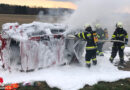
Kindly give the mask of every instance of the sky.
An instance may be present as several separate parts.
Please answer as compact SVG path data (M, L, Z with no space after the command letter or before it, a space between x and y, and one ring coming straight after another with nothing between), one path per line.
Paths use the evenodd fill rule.
M0 0L0 3L14 5L19 5L23 6L26 5L24 6L35 7L39 7L52 8L65 8L76 9L76 5L71 2L68 2L68 0L65 2L61 2L64 0L59 1L61 0L58 1L50 0Z

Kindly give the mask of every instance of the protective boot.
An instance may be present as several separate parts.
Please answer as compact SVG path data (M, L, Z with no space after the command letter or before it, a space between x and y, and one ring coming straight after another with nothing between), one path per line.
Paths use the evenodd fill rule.
M104 56L103 52L100 52L99 54L100 56Z
M90 68L91 66L91 64L86 64L86 67Z
M96 65L97 64L97 60L93 60L93 65Z
M96 55L99 55L99 51L96 51Z
M100 53L100 56L104 56L103 52L101 55Z
M125 64L124 60L125 59L120 59L119 65L124 66L124 62Z
M111 56L109 60L112 64L114 59L112 57Z

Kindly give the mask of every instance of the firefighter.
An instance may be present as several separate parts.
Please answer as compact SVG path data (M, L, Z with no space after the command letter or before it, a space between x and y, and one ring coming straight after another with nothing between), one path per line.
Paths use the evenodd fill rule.
M95 27L96 30L95 30L97 34L99 40L105 40L106 39L104 30L101 28L100 24L96 24ZM104 56L102 49L104 44L104 42L98 42L97 45L97 55Z
M96 43L98 40L97 36L95 35L97 35L96 32L92 31L92 29L90 25L88 24L86 24L85 27L85 32L79 33L75 36L77 37L86 41L87 41L86 48L86 53L85 57L86 65L89 69L91 66L91 59L93 63L95 66L97 64L96 53L97 47Z
M118 40L123 41L126 43L118 42L113 42L112 52L111 53L110 62L112 63L118 51L119 51L119 55L120 59L119 65L124 65L124 52L125 44L129 43L128 42L128 35L126 31L125 31L123 27L122 22L118 22L116 25L116 28L112 36L112 40Z

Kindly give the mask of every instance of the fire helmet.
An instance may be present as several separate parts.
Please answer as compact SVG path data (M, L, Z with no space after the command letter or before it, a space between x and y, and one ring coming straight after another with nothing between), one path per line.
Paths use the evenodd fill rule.
M84 27L85 28L91 27L90 24L85 24Z
M117 22L116 27L119 28L123 28L123 26L122 22Z
M100 24L96 24L95 27L96 28L100 28L101 27Z

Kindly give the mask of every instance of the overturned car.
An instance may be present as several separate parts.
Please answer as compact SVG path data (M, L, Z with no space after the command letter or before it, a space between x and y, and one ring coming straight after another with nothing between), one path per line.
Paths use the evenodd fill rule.
M85 61L81 59L84 50L85 42L84 42L80 40L74 39L67 37L68 34L73 34L77 32L67 32L70 30L68 26L61 24L55 24L38 22L34 22L29 24L24 24L20 25L17 23L7 23L2 26L1 43L0 41L1 51L1 55L2 67L7 70L7 68L10 72L13 70L15 70L26 71L26 72L53 66L56 65L61 65L70 63L74 60L78 60L82 65L84 62Z

